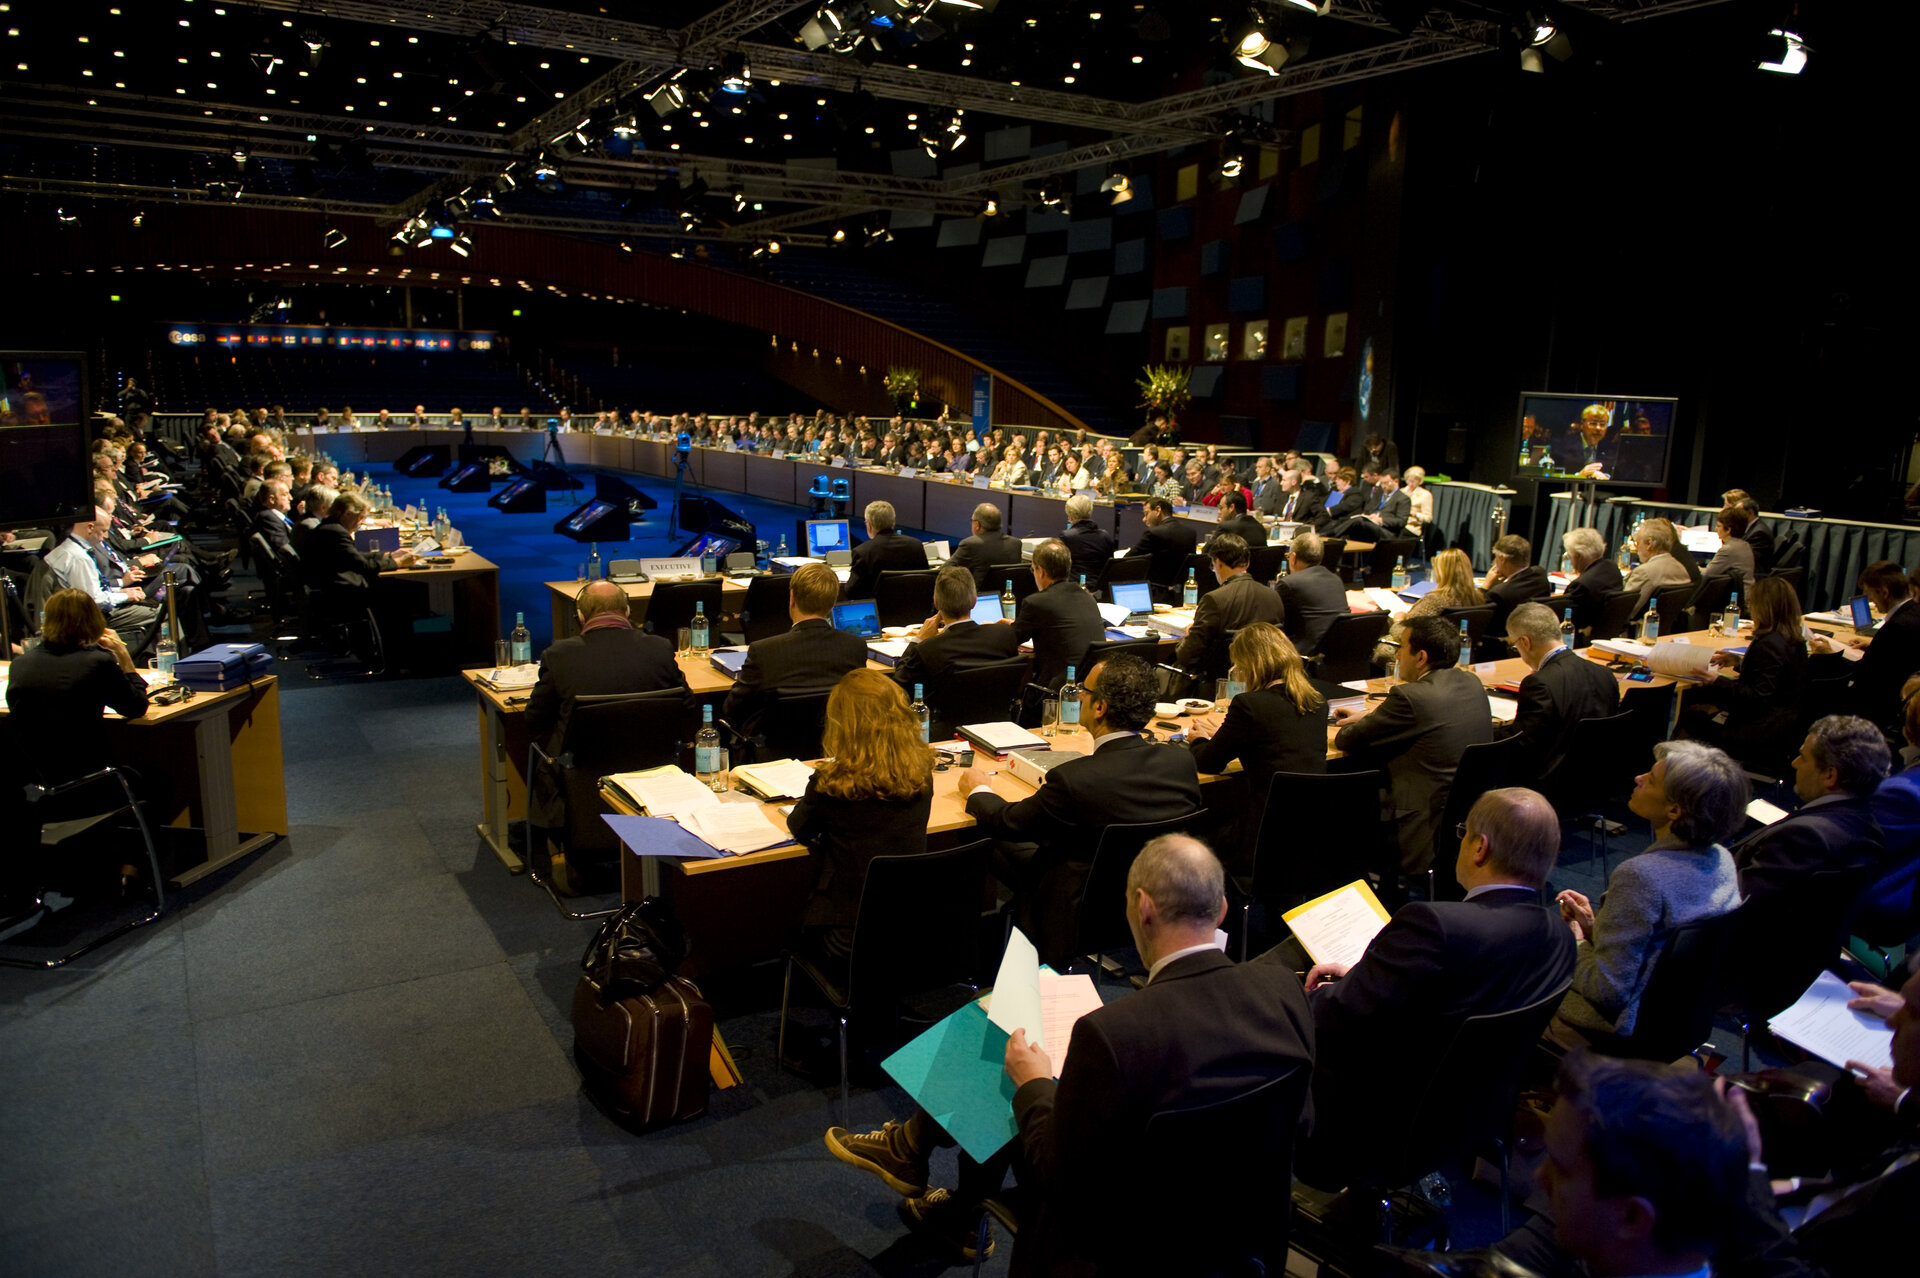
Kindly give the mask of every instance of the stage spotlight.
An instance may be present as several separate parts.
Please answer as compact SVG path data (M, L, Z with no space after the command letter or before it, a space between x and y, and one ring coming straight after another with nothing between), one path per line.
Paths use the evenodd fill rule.
M316 68L320 65L325 49L330 46L327 38L316 29L309 27L302 32L301 39L308 51L310 67Z
M954 7L974 11L980 11L993 12L997 7L999 0L938 0L938 2Z
M1559 30L1550 17L1530 11L1527 15L1529 29L1521 33L1527 40L1530 48L1539 50L1557 61L1566 61L1573 52L1572 43L1568 36Z
M669 256L676 260L684 260L687 256L687 249L685 243L676 240L669 249Z
M475 218L488 218L497 219L501 217L496 202L496 194L490 190L484 189L475 195L473 202L472 213Z
M1271 39L1261 25L1255 25L1241 39L1236 46L1234 56L1241 65L1276 76L1292 55L1287 46Z
M498 191L509 193L517 187L518 181L514 173L518 162L516 161L505 166L496 179L496 187Z
M538 181L549 181L558 176L558 170L549 155L543 151L536 159L532 171L534 178Z
M145 216L144 211L136 211L131 217L131 224L134 229L143 229Z
M1037 203L1042 207L1050 210L1058 207L1063 199L1058 185L1051 180L1041 182L1036 192L1035 197Z
M245 142L235 142L231 149L231 157L237 166L244 166L249 158L249 152Z
M1110 194L1110 204L1117 205L1130 201L1134 196L1129 176L1124 173L1116 173L1104 180L1099 187L1101 192Z
M845 226L836 225L830 235L830 244L837 247L846 245L848 241L848 235Z
M325 233L323 241L326 248L333 249L344 246L348 240L347 234L336 228L329 228Z
M56 207L56 216L60 223L67 225L78 225L80 220L78 214L67 210L63 207Z
M720 90L732 94L743 94L747 92L751 78L751 73L745 54L737 50L724 54L721 64Z
M975 216L983 219L996 217L1000 213L996 198L990 195L984 199Z
M1519 58L1520 68L1523 72L1537 74L1544 73L1545 69L1544 62L1536 48L1528 47L1520 51Z
M1780 74L1798 75L1807 65L1810 48L1797 33L1781 29L1773 29L1769 33L1770 37L1781 42L1774 61L1761 61L1758 65L1760 69Z
M687 72L683 69L674 73L674 76L646 96L646 100L659 117L666 118L685 108L688 104L689 99L686 87L681 81Z
M471 207L471 203L467 197L467 191L472 189L468 188L444 201L444 209L450 217L457 219L465 217Z
M733 189L732 196L735 212L745 211L748 201L743 188L737 186Z
M633 112L629 111L617 116L612 124L612 133L616 136L624 138L631 138L637 135L639 131L638 117Z
M1219 177L1233 179L1240 177L1244 169L1244 158L1239 152L1229 152L1223 159L1218 170Z
M271 75L274 69L283 63L283 59L269 51L251 54L252 63L264 74Z
M634 251L632 245L627 241L622 240L618 242L617 247L623 253L630 254Z
M817 11L815 16L802 26L799 35L800 41L807 50L813 51L836 44L845 35L846 23L842 13L830 7L824 7Z
M452 239L449 244L450 249L457 255L464 258L469 256L473 248L473 241L467 233L461 232Z
M767 250L769 254L778 255L782 250L782 243L777 237L771 238L767 241Z
M1302 9L1320 16L1325 16L1332 9L1331 0L1281 0L1284 5Z

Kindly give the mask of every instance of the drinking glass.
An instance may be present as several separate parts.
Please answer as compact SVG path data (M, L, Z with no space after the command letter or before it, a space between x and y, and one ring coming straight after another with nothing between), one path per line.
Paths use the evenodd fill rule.
M1059 701L1055 698L1049 698L1042 703L1042 723L1040 736L1051 738L1059 734Z
M728 748L721 748L715 752L716 768L710 785L713 792L726 792L731 788L730 755Z
M676 651L682 653L689 651L691 631L690 627L681 627L677 629L676 646Z
M576 563L576 583L584 583L587 579L587 566L584 560Z
M494 663L496 667L508 667L511 663L511 646L508 640L496 639L494 643Z
M1228 710L1231 701L1243 688L1239 681L1229 678L1220 678L1215 681L1214 703L1216 711L1223 714Z

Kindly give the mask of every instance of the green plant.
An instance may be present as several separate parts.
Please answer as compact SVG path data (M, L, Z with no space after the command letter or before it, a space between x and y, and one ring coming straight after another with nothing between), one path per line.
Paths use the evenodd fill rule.
M1142 406L1165 411L1172 415L1190 403L1189 370L1184 367L1167 365L1149 365L1143 367L1143 377L1136 382L1142 396Z
M917 407L922 371L916 368L890 365L884 377L884 386L890 396L906 407Z

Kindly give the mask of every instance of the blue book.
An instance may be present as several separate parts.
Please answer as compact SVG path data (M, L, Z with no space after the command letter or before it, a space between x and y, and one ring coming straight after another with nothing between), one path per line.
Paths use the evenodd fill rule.
M737 678L746 661L748 654L746 648L732 648L728 649L717 649L710 652L709 658L712 665L730 678Z
M1409 603L1414 603L1437 587L1437 583L1431 580L1425 580L1413 584L1398 593L1398 597Z

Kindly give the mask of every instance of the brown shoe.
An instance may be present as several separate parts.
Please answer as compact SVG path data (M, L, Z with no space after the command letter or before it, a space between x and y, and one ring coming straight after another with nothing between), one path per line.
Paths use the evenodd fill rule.
M982 1221L983 1211L978 1205L964 1205L946 1188L932 1188L922 1197L901 1199L897 1205L898 1214L910 1230L936 1242L969 1263L993 1255L994 1245L990 1223ZM978 1246L983 1236L985 1244L983 1250Z
M909 1147L904 1127L890 1121L876 1131L859 1134L850 1133L843 1128L833 1127L824 1136L826 1147L838 1160L876 1175L895 1191L909 1198L916 1198L927 1193L928 1168L926 1156L917 1154Z

